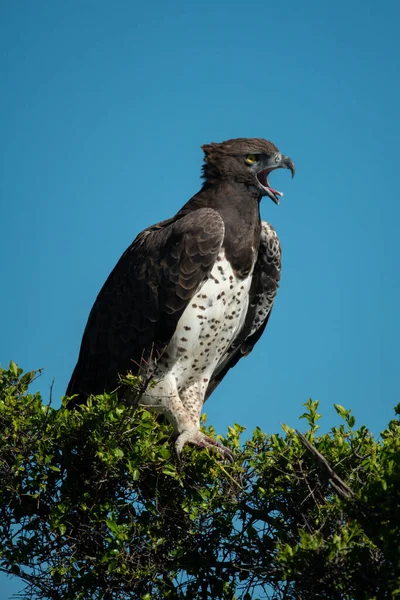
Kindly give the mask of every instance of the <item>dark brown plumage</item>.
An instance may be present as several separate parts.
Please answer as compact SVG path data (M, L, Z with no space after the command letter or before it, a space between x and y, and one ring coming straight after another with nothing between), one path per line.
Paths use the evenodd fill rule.
M89 394L96 394L116 389L119 374L137 371L137 366L143 359L150 363L158 357L154 386L141 398L141 404L166 415L173 424L177 435L177 452L187 442L204 447L213 447L229 459L232 455L225 447L199 432L199 421L202 404L237 361L250 352L266 326L276 293L280 276L280 245L276 234L270 225L260 220L259 202L265 194L278 204L281 193L270 187L268 175L274 168L289 168L294 175L294 164L290 159L280 154L276 146L267 140L242 138L221 143L204 145L203 188L172 218L152 226L140 233L120 259L101 290L91 311L83 337L78 361L66 391L67 395L79 394L75 400L80 402Z

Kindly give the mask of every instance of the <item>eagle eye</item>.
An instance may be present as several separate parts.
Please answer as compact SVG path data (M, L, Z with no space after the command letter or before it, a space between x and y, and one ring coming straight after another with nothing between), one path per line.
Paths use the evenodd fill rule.
M257 156L254 154L249 154L247 155L246 155L245 159L248 164L255 164L253 163L257 162Z

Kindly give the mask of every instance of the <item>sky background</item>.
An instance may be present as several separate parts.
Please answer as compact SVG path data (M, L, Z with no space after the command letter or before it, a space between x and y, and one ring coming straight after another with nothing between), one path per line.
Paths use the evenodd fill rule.
M393 406L399 402L400 208L398 188L400 127L399 33L400 5L397 1L299 1L245 3L234 0L191 2L88 1L3 0L0 4L0 52L1 70L0 119L0 220L1 292L0 361L3 367L12 359L26 370L46 368L36 386L47 400L52 379L57 403L74 368L86 319L99 289L123 251L144 227L173 215L200 188L201 144L237 137L266 137L296 162L297 172L293 182L287 172L275 172L270 183L286 193L278 208L266 197L262 203L262 216L276 227L283 247L283 269L280 289L268 330L252 354L234 369L205 406L210 421L221 434L235 421L253 430L257 425L269 433L279 431L283 422L295 427L307 398L319 399L324 432L339 421L333 402L353 409L358 425L365 424L377 435L393 416ZM1 576L1 598L7 599L22 586Z

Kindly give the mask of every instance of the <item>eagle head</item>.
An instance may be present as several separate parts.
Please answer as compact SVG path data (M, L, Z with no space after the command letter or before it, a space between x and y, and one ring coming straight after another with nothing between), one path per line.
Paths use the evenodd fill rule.
M212 183L228 179L243 183L248 187L255 190L259 196L269 196L277 205L283 193L271 187L268 177L271 171L280 168L289 168L293 177L295 173L295 165L290 158L282 154L272 142L261 138L237 138L218 143L212 143L201 146L206 156L203 168L203 178Z

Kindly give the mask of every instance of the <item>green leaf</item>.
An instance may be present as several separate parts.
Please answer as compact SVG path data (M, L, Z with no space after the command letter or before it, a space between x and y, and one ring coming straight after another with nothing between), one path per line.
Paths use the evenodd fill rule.
M160 450L160 455L161 455L163 459L168 460L171 456L171 452L167 447L163 446Z
M16 379L18 376L18 367L15 362L11 360L9 364L9 370Z
M176 478L177 477L177 473L175 468L171 465L167 465L164 469L163 467L162 473L168 476Z
M113 452L114 456L119 459L123 458L124 454L124 452L119 448L115 448Z
M333 405L335 409L340 416L345 417L348 413L348 412L342 405L338 404L335 404Z
M110 519L106 519L106 523L109 529L114 533L116 533L118 530L118 525L114 518L108 518Z

